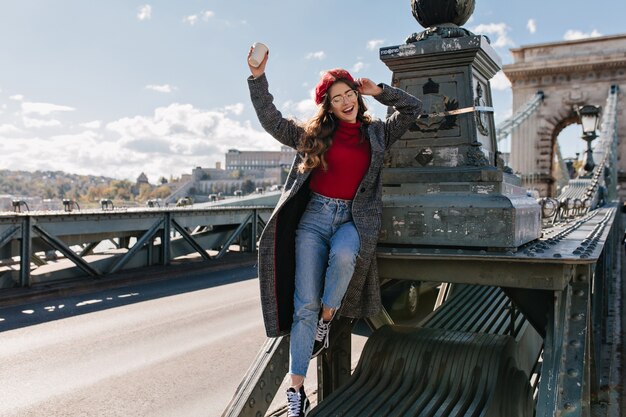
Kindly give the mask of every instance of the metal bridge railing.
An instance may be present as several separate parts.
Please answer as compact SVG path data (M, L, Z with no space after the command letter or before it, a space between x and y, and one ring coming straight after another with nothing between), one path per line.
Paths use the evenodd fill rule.
M500 123L496 128L496 138L497 142L504 140L516 127L520 125L534 113L544 99L544 94L542 91L538 91L535 95L509 118Z
M153 265L167 265L175 258L196 254L207 260L220 258L236 243L239 250L255 251L257 239L272 211L272 207L259 206L246 208L228 207L200 209L189 208L68 212L46 212L8 213L0 216L0 289L17 286L27 287L37 283L48 283L70 278L99 278L116 273L123 269L138 268Z
M557 221L579 217L609 201L617 199L617 149L618 145L617 128L617 109L619 88L616 84L610 88L605 107L603 112L599 139L593 150L594 159L600 161L591 174L570 180L557 199L549 198L544 198L539 201L543 211L542 215L550 226Z

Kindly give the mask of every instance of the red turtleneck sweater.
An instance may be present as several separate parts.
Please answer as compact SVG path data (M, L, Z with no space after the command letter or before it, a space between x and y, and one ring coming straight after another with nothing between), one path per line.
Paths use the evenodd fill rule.
M324 155L327 163L327 171L320 167L316 168L311 175L310 187L312 191L330 198L352 200L356 193L358 187L369 167L371 151L369 141L361 136L361 122L353 123L339 121L338 127L333 137L332 144Z

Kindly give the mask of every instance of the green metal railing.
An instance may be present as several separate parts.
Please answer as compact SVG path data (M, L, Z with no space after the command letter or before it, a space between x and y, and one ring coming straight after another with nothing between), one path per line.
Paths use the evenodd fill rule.
M271 213L272 207L224 207L199 209L189 208L56 212L25 212L0 214L0 288L19 286L27 287L40 282L53 282L61 279L86 277L97 278L116 273L123 269L138 268L151 265L168 265L172 259L196 253L206 260L221 258L233 244L238 244L240 250L255 251L257 238ZM111 250L93 251L105 241ZM64 262L57 268L50 268L53 262L57 264L59 256ZM44 274L39 271L50 269Z

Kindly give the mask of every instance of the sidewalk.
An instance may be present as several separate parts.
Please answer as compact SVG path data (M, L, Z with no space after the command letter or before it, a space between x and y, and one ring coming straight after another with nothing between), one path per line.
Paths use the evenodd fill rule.
M204 260L199 256L182 260L173 260L171 264L166 266L153 266L124 271L111 275L107 275L101 278L86 277L81 279L74 279L53 283L35 284L28 288L10 288L0 289L0 306L6 307L29 301L41 301L53 297L79 294L99 290L121 287L134 284L162 281L172 279L184 279L185 275L191 272L216 271L245 266L255 267L257 260L257 254L246 252L229 252L219 259Z

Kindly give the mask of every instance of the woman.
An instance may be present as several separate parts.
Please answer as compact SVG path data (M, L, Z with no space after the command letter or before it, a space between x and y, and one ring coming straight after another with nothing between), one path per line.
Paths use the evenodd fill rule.
M381 194L382 190L381 175L384 152L402 135L421 112L421 101L403 91L384 84L377 85L367 78L354 79L347 71L338 69L325 72L316 87L317 114L303 125L283 117L273 103L265 73L267 54L259 67L249 66L252 75L248 80L253 105L263 128L280 142L298 151L278 203L262 234L259 245L259 278L265 327L269 338L290 333L290 387L287 392L290 417L307 415L309 406L303 386L310 358L315 356L328 346L330 323L336 315L355 318L369 317L377 314L381 307L375 252L382 208ZM370 95L383 104L393 107L397 110L384 121L374 120L365 113L364 95Z

